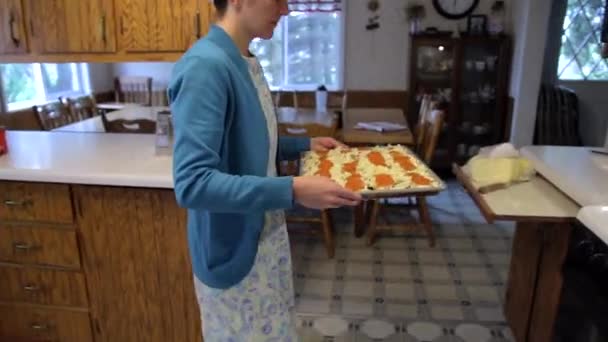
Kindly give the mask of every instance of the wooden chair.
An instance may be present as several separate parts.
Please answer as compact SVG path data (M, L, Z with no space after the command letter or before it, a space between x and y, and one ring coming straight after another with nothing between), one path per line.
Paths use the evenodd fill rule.
M303 229L301 232L305 232L315 235L322 235L328 258L333 258L335 254L335 245L333 221L330 210L321 210L319 214L305 215L298 213L298 209L303 210L303 208L298 208L286 214L286 220L288 224L298 224L320 226L320 230ZM320 136L333 136L336 130L335 126L329 127L317 124L296 125L294 124L279 124L279 135L288 136L307 136L311 137ZM282 164L278 172L282 175L298 175L299 164L296 160L284 163L288 165L285 168ZM291 229L292 233L295 230Z
M124 103L135 103L147 106L151 106L152 100L152 77L130 76L115 77L115 98L117 102Z
M340 111L343 112L346 110L347 106L347 100L348 96L346 91L342 92L344 93L334 92L330 92L328 93L327 102L327 106L328 110Z
M47 104L43 105L39 105L33 106L33 110L36 115L39 124L42 130L50 130L72 123L76 121L72 115L68 107L60 102L54 102Z
M77 121L85 120L86 119L91 118L97 115L98 111L95 98L92 96L84 96L73 99L66 97L60 97L59 100L64 106L68 107L73 118Z
M419 142L419 146L417 146L417 153L419 157L425 164L430 165L440 135L445 117L445 112L435 108L433 103L429 103L416 129L418 133L416 137ZM398 228L403 228L408 229L422 227L427 233L429 241L429 246L434 247L435 243L435 236L429 212L425 194L415 195L415 200L420 220L419 224L400 225ZM372 245L380 230L393 230L398 227L390 225L379 226L377 223L379 213L381 209L389 209L388 205L381 204L381 200L372 200L371 207L370 222L368 232L368 245ZM404 206L398 205L391 205L390 207L402 208Z
M277 108L281 106L281 100L285 95L286 94L291 93L292 100L292 104L291 107L296 108L298 108L298 101L297 92L295 91L280 91L280 90L275 92L274 102L275 108Z

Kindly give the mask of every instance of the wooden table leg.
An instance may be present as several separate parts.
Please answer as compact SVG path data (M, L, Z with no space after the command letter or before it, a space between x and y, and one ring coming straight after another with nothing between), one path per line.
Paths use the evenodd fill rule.
M550 342L553 336L555 319L559 308L563 279L561 268L567 254L571 231L570 223L518 223L513 243L512 256L504 310L506 318L517 341L526 342Z
M365 211L365 202L362 202L354 208L354 232L356 237L362 237L365 233L366 220Z

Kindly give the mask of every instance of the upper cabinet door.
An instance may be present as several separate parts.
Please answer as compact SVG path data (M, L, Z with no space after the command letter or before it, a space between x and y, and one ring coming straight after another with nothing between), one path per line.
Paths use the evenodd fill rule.
M0 3L0 54L17 54L27 52L27 43L24 25L23 13L21 5L21 0L2 0Z
M207 0L117 0L117 9L119 13L121 50L128 52L179 52L187 50L196 40L206 33L209 19L209 5Z
M116 50L114 12L112 0L28 0L30 35L33 47L39 53L89 53L112 52Z

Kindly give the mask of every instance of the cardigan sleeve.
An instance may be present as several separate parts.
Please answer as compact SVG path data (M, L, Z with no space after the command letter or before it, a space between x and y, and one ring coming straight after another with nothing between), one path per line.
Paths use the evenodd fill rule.
M310 147L310 138L304 137L294 137L284 136L279 138L279 160L293 160L298 159L301 152L309 151Z
M200 209L215 212L247 212L291 208L293 204L293 177L267 177L230 175L219 171L220 157L219 153L223 137L230 90L228 68L220 58L189 56L176 64L168 90L168 95L173 116L174 132L173 170L175 194L179 206L191 209Z

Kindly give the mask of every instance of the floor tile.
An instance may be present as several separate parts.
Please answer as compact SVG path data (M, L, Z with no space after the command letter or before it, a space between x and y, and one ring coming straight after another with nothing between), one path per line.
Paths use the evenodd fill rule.
M456 252L452 252L452 257L457 265L480 265L484 264L484 263L481 258L479 253L475 252L458 252L454 251Z
M312 328L319 332L322 336L330 336L334 337L346 335L348 332L349 326L349 322L343 318L338 316L328 316L315 319L314 320Z
M370 298L374 296L374 287L375 283L373 282L365 281L349 280L344 282L343 296L366 297Z
M304 284L300 290L301 293L305 295L313 295L330 298L331 296L334 282L333 281L317 279L307 279L302 283Z
M501 302L497 293L496 287L492 286L467 286L466 288L470 298L474 301L497 302L495 303Z
M422 277L426 280L450 280L451 278L450 273L448 268L444 266L433 266L422 265L420 268L422 273Z
M390 317L410 319L415 319L419 317L418 308L416 305L394 304L386 304L386 314Z
M412 279L411 267L404 265L383 265L383 276L385 280L411 279Z
M346 277L361 277L372 278L373 274L373 265L370 263L354 263L356 262L351 263L349 262L346 266Z
M437 306L433 305L431 308L431 315L433 319L440 320L449 320L460 321L464 319L464 315L460 306Z
M373 300L364 301L360 301L344 300L342 304L342 310L343 314L350 315L360 316L362 315L367 316L371 316L373 313Z
M425 285L424 288L426 295L429 300L452 300L456 301L458 298L456 291L456 287L452 285Z
M346 253L347 259L347 260L352 261L352 260L361 261L372 261L374 257L374 250L370 248L358 248L354 249L355 248L348 250L347 255Z
M443 252L439 251L423 252L422 251L417 253L417 257L420 263L443 263L443 265L446 261Z
M296 311L299 313L315 313L326 314L330 312L330 302L327 300L322 300L306 298L300 298L296 305Z
M479 267L463 267L459 269L461 277L462 282L490 282L490 278L485 268Z
M308 266L307 274L321 276L334 277L336 273L336 261L311 261Z
M502 265L509 265L510 261L510 254L506 253L487 253L488 257L491 261L493 264Z
M403 263L407 263L410 261L409 256L409 252L405 248L401 250L399 249L387 249L383 251L382 252L382 260L385 261Z
M475 311L478 320L482 322L504 322L505 320L503 312L502 307L498 306L496 307L489 308L484 307L476 308Z
M400 299L398 300L407 299L412 300L416 299L415 294L414 286L410 283L385 283L384 289L385 297L391 299Z
M448 239L447 240L449 245L451 249L456 250L463 250L463 249L467 250L471 250L474 248L473 245L473 241L469 238L450 238Z

